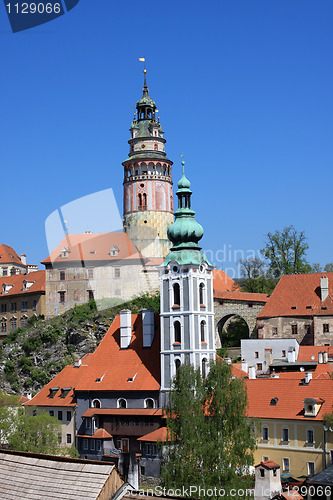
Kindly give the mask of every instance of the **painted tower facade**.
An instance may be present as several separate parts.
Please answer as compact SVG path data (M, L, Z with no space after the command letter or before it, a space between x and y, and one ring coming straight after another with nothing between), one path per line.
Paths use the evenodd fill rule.
M143 96L137 103L135 116L130 128L131 136L129 157L123 162L124 170L124 206L123 210L124 216L124 229L128 234L131 240L145 257L165 257L170 248L170 242L167 237L167 229L173 221L173 203L171 169L172 163L166 156L165 149L165 141L162 128L158 117L156 120L156 103L150 98L146 80L146 70L144 70L144 79Z
M182 162L183 168L183 174L178 184L178 208L175 212L175 221L168 229L168 236L173 245L161 266L160 277L161 305L161 382L162 404L166 401L173 377L181 364L188 363L193 365L195 369L200 368L203 378L207 373L209 362L215 359L216 353L214 325L213 280L213 268L197 243L203 237L203 227L196 222L194 217L195 213L191 208L191 196L190 183L184 174L184 162Z

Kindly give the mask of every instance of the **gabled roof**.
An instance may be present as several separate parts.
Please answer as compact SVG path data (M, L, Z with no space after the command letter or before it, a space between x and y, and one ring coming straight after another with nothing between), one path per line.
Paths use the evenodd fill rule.
M282 276L272 293L270 299L259 314L258 318L276 317L283 316L302 316L325 315L333 315L333 272L324 273L327 276L329 285L329 295L324 302L321 301L320 282L323 273L317 273L290 275L286 275Z
M113 262L126 259L144 259L129 238L127 234L123 232L113 232L111 233L99 233L69 234L63 239L56 249L51 252L50 256L43 260L41 263L46 265L52 263L87 262L92 261L106 262ZM110 255L110 249L115 246L119 249L118 255Z
M97 500L100 496L103 489L109 488L110 496L114 494L116 490L123 482L115 466L109 463L88 461L54 456L42 455L1 450L0 455L1 499L10 498L30 500L37 499L57 499Z
M92 355L88 366L76 387L76 391L152 391L158 391L160 388L160 346L159 323L159 315L155 313L155 327L154 338L151 348L143 347L142 315L132 314L132 339L128 348L120 348L120 315L117 316L96 350Z
M81 360L82 362L80 366L70 365L67 366L47 384L41 389L42 390L24 405L26 406L57 407L75 407L76 403L74 396L74 392L75 388L88 366L89 360L93 354L89 353L84 356Z
M226 274L223 270L213 269L213 276L214 280L213 282L214 294L226 291L240 291L240 288L235 281Z
M214 298L228 300L240 301L253 302L266 303L270 300L270 295L259 293L253 293L237 291L218 291L214 293Z
M27 267L23 264L23 263L18 255L13 248L9 246L4 244L0 244L0 265L9 264L16 264Z
M275 419L293 419L308 421L322 421L324 413L331 413L333 408L333 380L321 379L312 379L308 385L300 384L300 380L294 379L268 378L263 379L262 378L245 380L247 388L249 406L248 407L248 415L252 417ZM303 401L307 398L322 398L324 402L316 417L304 417L304 405ZM274 398L277 398L277 404L270 404Z
M21 274L10 276L5 276L0 278L0 298L20 294L25 295L30 293L43 292L45 291L45 270L38 271L34 271L28 274ZM2 285L4 284L9 285L8 290L4 295L2 292ZM23 282L26 281L29 283L33 283L28 289L24 290L23 287L24 286Z

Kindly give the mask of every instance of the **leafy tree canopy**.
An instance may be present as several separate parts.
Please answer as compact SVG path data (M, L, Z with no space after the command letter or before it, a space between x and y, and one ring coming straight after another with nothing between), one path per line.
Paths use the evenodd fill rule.
M240 259L239 262L240 266L241 278L238 282L244 292L259 293L263 293L270 294L273 290L277 283L277 279L273 278L268 270L267 265L262 259L256 257L251 259Z
M303 231L299 232L292 225L286 227L281 231L277 230L273 233L268 233L267 236L265 246L261 251L263 255L269 262L269 271L274 278L278 278L283 274L287 274L306 273L311 271L311 267L306 258L306 252L309 247L308 246L305 235Z
M202 380L200 370L195 371L192 366L181 366L174 381L166 410L169 439L165 444L164 463L161 474L168 489L198 487L197 491L192 495L197 498L206 498L204 491L210 488L223 488L226 492L234 487L243 488L249 483L243 476L249 472L249 467L253 462L253 452L255 448L254 425L246 418L247 399L246 388L243 380L232 378L230 365L221 361L211 365L206 379Z

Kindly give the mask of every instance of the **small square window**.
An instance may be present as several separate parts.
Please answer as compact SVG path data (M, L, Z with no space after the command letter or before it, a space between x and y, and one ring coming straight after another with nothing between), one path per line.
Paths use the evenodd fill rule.
M50 416L54 417L54 411L52 410L49 411Z
M273 327L272 329L272 333L275 337L278 333L278 331L277 327Z
M315 463L313 462L307 462L308 475L312 476L315 475Z

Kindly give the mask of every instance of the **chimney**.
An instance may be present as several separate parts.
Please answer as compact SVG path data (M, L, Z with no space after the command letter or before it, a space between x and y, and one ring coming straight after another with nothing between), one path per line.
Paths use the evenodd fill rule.
M294 348L290 348L292 349L289 349L287 355L287 359L288 363L295 363L296 359L296 353Z
M324 351L323 356L323 363L326 363L324 364L328 363L328 352L326 351Z
M318 362L319 364L323 364L323 354L321 350L318 354Z
M309 383L312 378L312 373L310 372L305 372L305 384L309 384Z
M121 311L120 312L120 347L123 348L128 348L131 341L132 335L132 330L131 311L126 309Z
M76 359L74 363L74 367L76 368L79 368L81 366L82 362L82 360L80 359Z
M249 377L249 379L256 379L256 371L254 366L250 366L248 371Z
M242 371L246 372L247 374L248 370L248 364L245 358L243 359L242 360L241 367Z
M21 261L25 266L27 263L26 258L26 254L21 254Z
M328 286L328 277L326 276L322 276L320 279L321 297L321 301L325 301L329 293Z
M144 309L142 312L142 316L143 338L143 347L151 347L153 341L154 335L154 310L150 308L148 309Z

